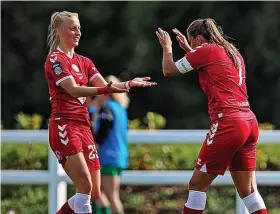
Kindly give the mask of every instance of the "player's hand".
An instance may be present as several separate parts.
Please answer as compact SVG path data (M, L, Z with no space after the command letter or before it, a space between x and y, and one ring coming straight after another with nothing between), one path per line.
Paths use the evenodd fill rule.
M171 31L176 34L176 38L179 43L180 47L187 52L192 50L192 49L189 44L186 38L180 31L175 28Z
M115 86L114 86L112 81L111 81L106 85L106 89L108 93L120 93L129 92L129 90L127 89L122 89Z
M172 45L172 41L168 32L165 31L160 28L158 28L158 31L157 29L156 34L160 43L163 48L167 48L165 47L170 48Z
M142 78L135 78L132 80L128 81L128 86L129 88L140 87L150 87L158 84L156 82L152 82L148 81L152 78L148 77L144 77Z

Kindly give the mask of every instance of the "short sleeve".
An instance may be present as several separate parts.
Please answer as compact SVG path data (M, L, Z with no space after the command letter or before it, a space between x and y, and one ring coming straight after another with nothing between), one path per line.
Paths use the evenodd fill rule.
M194 49L186 54L186 55L175 63L175 65L179 71L183 74L188 72L192 70L201 68L205 66L210 62L209 57L210 49L208 45L201 45L203 46L199 46Z
M46 69L50 70L49 71L49 72L54 79L57 86L59 86L60 83L67 79L72 77L72 75L70 72L69 67L62 57L59 55L54 53L49 56L49 58L46 63Z
M87 62L88 60L87 64L88 70L88 78L89 78L88 82L90 83L99 73L98 69L96 67L92 61L93 60L88 59Z

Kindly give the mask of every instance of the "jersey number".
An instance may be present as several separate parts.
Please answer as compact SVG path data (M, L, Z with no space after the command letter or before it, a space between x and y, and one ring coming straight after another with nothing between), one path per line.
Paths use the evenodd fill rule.
M239 57L237 57L238 65L239 63L238 70L238 76L239 80L238 81L238 85L241 86L242 84L242 66L241 61Z
M98 156L95 145L89 145L88 148L90 151L89 155L89 159L94 159L98 158Z
M243 85L242 84L242 68L239 68L238 70L239 82L239 86Z

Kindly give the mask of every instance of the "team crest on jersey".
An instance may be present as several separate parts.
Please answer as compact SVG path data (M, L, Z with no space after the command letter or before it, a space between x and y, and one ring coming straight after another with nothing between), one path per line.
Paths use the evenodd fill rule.
M55 62L55 64L54 62L52 66L54 71L56 75L60 75L62 72L63 71L61 66L60 62Z

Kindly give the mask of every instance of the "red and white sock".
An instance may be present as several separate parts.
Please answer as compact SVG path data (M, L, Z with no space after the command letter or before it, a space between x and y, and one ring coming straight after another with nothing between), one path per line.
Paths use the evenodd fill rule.
M258 191L256 191L254 192L242 199L250 214L267 214L267 212L265 204L261 196Z
M265 209L260 209L262 210L258 210L252 213L253 214L267 214L267 210Z
M202 214L205 208L206 203L206 199L207 197L205 192L196 191L190 190L189 193L188 199L186 203L185 204L184 209L182 213L183 214Z
M71 197L61 208L56 214L75 214L74 209L74 199L75 195Z
M68 200L69 207L74 211L74 205L75 199L75 195L70 198Z
M75 195L74 206L74 210L76 214L92 214L92 210L90 200L91 196L87 194L77 193Z

